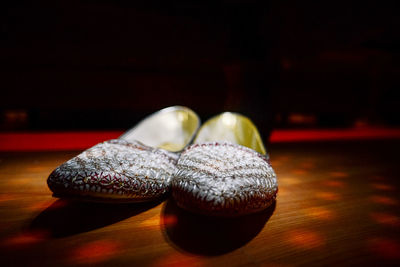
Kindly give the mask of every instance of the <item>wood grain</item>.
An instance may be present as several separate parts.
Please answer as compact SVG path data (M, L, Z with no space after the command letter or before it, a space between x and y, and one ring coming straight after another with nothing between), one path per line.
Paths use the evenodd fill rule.
M53 198L46 184L47 175L59 164L75 155L79 151L61 152L0 152L0 266L7 266L222 266L277 266L400 265L400 208L398 166L399 141L382 140L378 141L290 144L273 144L269 149L273 165L278 175L279 191L276 205L260 213L235 219L218 219L191 214L180 209L169 199L156 203L128 205L111 205L75 202Z

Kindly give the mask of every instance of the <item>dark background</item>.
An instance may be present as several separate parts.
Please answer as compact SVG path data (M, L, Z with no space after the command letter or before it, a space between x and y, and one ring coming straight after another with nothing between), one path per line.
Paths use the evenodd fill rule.
M10 1L1 4L0 67L1 72L0 127L1 131L35 130L126 129L148 114L170 105L186 105L199 113L203 120L225 110L237 111L249 116L266 132L273 127L346 127L370 125L399 126L400 17L395 6L384 1L267 1L146 1L144 5L132 1Z

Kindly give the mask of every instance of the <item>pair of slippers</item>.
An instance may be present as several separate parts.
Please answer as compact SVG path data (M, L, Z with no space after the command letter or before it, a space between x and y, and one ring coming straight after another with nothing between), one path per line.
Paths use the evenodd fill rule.
M196 113L186 107L176 106L163 109L149 116L117 139L105 141L90 148L56 168L49 176L47 182L55 197L66 198L76 198L88 201L111 202L142 202L160 199L171 190L173 198L180 207L196 213L215 216L235 216L253 213L264 209L271 205L275 199L278 188L275 173L270 164L269 159L257 129L247 117L236 113L225 112L208 120L200 128L200 120Z

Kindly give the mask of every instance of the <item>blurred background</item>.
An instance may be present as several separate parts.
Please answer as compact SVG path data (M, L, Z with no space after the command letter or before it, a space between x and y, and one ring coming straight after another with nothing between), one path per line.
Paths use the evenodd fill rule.
M0 131L80 130L127 129L146 115L169 105L184 105L196 110L203 120L225 110L242 112L254 120L264 135L274 128L341 128L371 126L399 126L400 122L400 60L400 17L395 6L382 1L328 1L307 3L303 1L256 1L225 0L215 1L201 0L158 1L150 0L143 4L125 0L40 1L6 1L1 4L0 34Z

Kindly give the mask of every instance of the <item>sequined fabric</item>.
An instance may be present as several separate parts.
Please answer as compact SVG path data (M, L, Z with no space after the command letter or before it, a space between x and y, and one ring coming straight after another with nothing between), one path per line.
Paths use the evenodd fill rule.
M98 144L59 166L50 175L47 181L49 187L56 196L83 196L100 200L111 201L145 201L159 198L165 194L170 188L170 181L176 169L175 165L179 155L167 151L146 146L138 142L130 142L119 139L114 139Z
M220 143L215 142L211 143L195 144L183 151L177 165L177 171L172 181L172 193L174 198L179 206L194 212L210 215L223 216L236 216L256 212L269 206L275 199L278 188L275 173L265 156L249 148L228 142Z

